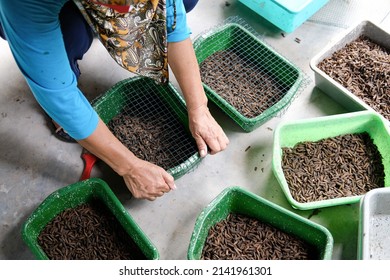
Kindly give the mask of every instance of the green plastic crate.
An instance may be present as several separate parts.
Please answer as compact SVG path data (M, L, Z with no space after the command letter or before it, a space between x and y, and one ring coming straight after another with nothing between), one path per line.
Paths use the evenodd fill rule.
M370 135L373 141L382 157L385 175L385 186L390 187L390 132L383 117L376 113L371 111L360 111L351 113L314 118L281 123L275 130L274 134L273 155L273 160L272 165L273 171L288 201L295 209L306 210L340 205L351 204L359 202L362 196L353 196L303 203L296 201L291 194L282 169L282 147L293 147L298 143L306 141L317 141L328 138L349 134L356 134L366 132Z
M60 189L49 195L33 212L25 222L22 229L22 238L28 246L37 259L43 260L47 260L48 258L44 251L38 243L38 237L40 233L51 220L64 210L76 207L82 204L87 203L93 199L97 199L104 203L111 212L117 219L148 260L155 260L159 259L159 253L157 249L129 214L109 187L103 180L97 178L93 178L84 181L78 182Z
M187 254L188 260L200 260L202 255L202 251L210 230L215 224L227 218L230 213L242 214L259 220L287 233L295 236L303 240L314 247L318 254L318 259L331 259L333 250L333 238L330 232L324 227L298 215L269 201L241 188L237 186L232 186L224 190L198 215L191 238Z
M206 94L210 100L214 103L240 126L245 132L251 132L276 115L288 107L294 98L303 82L304 76L301 70L293 65L282 56L260 40L251 32L237 23L228 23L214 29L196 38L194 42L194 48L199 65L211 55L217 52L234 48L237 52L247 60L252 62L260 68L264 69L268 72L275 82L287 89L282 98L274 104L257 116L252 118L248 118L241 113L232 105L223 98L216 92L210 88L207 84L203 83Z
M126 105L137 99L145 100L145 102L149 99L148 95L152 94L161 101L164 106L164 109L170 118L178 120L181 123L189 138L193 139L188 127L188 117L186 105L184 99L172 84L164 85L160 85L151 79L145 77L137 76L119 82L116 84L101 96L95 99L92 103L94 108L102 120L108 125L109 121L122 112ZM176 180L193 169L200 163L202 159L197 151L182 163L167 170ZM149 108L144 108L144 110L149 110Z

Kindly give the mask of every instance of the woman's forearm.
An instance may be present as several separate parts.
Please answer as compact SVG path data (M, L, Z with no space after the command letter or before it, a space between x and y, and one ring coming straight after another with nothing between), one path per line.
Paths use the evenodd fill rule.
M168 62L179 84L186 102L189 118L189 126L192 134L197 144L200 155L204 157L207 153L214 154L224 150L227 146L229 141L222 129L212 116L209 111L207 104L207 97L204 91L200 75L199 67L192 44L191 39L187 38L186 40L178 42L172 42L168 44Z
M203 105L207 105L207 98L204 92L201 80L198 63L195 54L190 37L186 40L179 42L173 42L168 44L169 64L181 89L187 104L187 108L189 112Z
M78 141L83 147L89 151L109 165L114 171L123 176L127 172L125 171L132 168L132 163L135 159L135 155L128 149L112 134L108 128L103 122L102 120L99 120L98 126L92 134L88 138Z

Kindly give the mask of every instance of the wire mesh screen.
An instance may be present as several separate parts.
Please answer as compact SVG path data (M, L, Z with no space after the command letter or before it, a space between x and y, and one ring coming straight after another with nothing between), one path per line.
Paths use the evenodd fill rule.
M150 79L146 78L137 77L120 82L93 103L95 108L99 115L116 137L131 151L139 158L155 164L163 168L172 174L176 179L193 169L200 161L196 144L188 129L188 121L186 107L184 101L180 95L171 84L167 85L159 85Z
M303 73L295 66L260 39L256 32L239 17L230 17L221 24L205 32L197 37L193 43L200 68L202 81L209 98L222 109L246 131L251 131L272 117L284 112L297 94L303 89L305 77Z

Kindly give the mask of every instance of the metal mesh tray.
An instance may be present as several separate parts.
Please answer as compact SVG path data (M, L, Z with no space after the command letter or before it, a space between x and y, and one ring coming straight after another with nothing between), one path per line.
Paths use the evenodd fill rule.
M252 29L239 19L232 18L227 20L222 24L198 36L194 41L194 47L197 59L200 66L204 89L209 99L221 109L241 127L246 132L252 131L270 119L286 110L303 85L304 75L299 69L265 43L258 39ZM207 73L204 69L208 65L212 67ZM220 64L218 69L213 68L216 64Z
M105 93L92 102L95 109L103 121L112 129L120 126L121 131L116 133L122 133L120 136L116 135L121 142L127 146L127 141L131 141L131 147L128 147L134 154L140 158L154 163L165 169L176 179L177 179L195 168L201 161L195 141L189 131L188 126L188 117L185 102L179 93L172 84L162 85L156 83L151 79L139 76L127 79L120 82L115 85ZM136 120L136 124L128 123L124 126L123 119L130 120ZM115 118L116 122L112 123ZM148 151L144 151L147 147Z

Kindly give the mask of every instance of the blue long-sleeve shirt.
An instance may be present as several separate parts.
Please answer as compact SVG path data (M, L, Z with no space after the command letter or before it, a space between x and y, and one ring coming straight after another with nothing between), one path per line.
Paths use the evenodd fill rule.
M76 140L84 139L91 135L98 125L98 116L77 85L77 79L70 66L62 37L59 19L60 10L68 0L0 0L0 21L3 28L12 53L18 66L22 72L34 96L43 109ZM176 42L184 40L190 36L190 31L186 23L186 16L184 6L181 0L176 2L177 15L176 22L176 28L172 31L173 17L173 0L167 0L167 20L168 42Z

